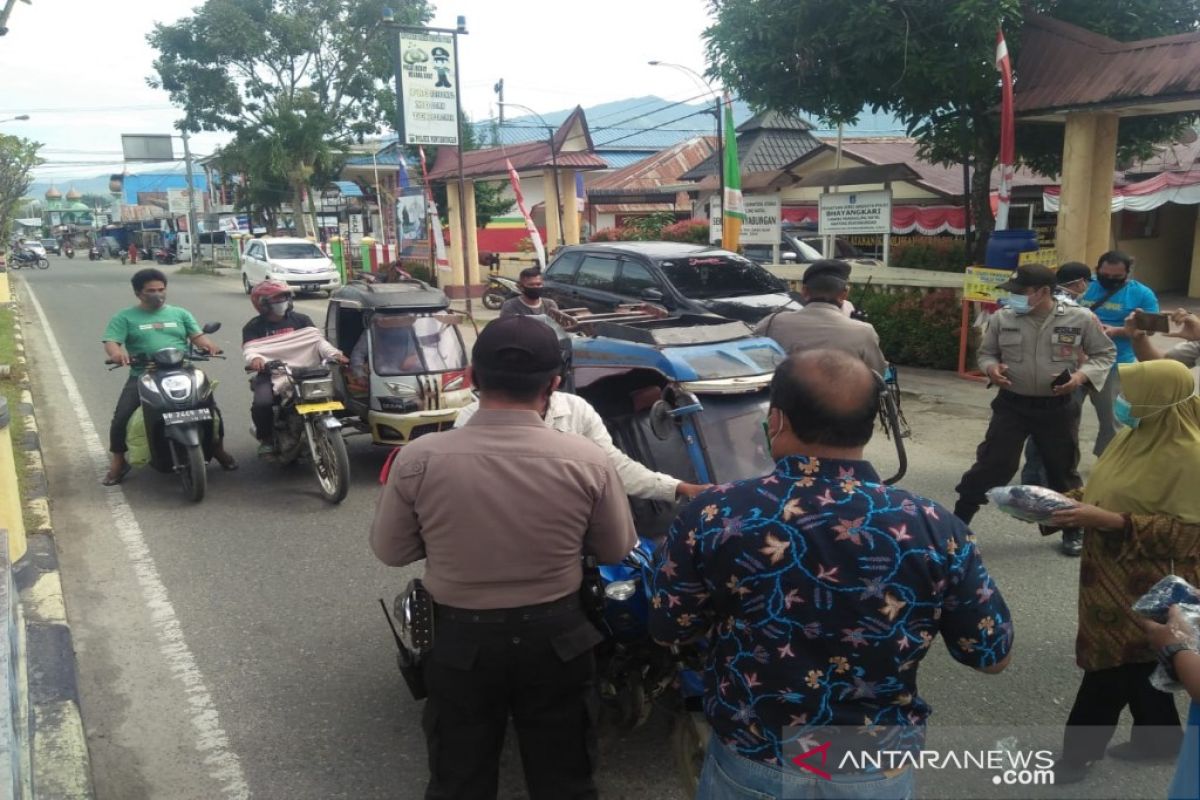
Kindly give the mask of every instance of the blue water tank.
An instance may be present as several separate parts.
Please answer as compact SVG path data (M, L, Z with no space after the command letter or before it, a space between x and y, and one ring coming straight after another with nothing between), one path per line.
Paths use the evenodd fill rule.
M1039 250L1036 231L1027 229L1009 229L1011 230L993 231L987 244L985 255L985 266L1000 269L1015 269L1018 265L1020 253ZM1046 265L1053 268L1057 265Z

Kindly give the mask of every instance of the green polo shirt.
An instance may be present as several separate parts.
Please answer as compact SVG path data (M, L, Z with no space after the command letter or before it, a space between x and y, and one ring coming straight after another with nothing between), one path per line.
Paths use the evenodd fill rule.
M147 311L139 306L130 307L117 312L110 320L105 330L102 341L120 343L131 356L149 356L161 349L173 347L185 350L191 338L201 332L201 328L191 313L182 308L169 305L165 305L157 310ZM134 367L132 374L137 375L145 370Z

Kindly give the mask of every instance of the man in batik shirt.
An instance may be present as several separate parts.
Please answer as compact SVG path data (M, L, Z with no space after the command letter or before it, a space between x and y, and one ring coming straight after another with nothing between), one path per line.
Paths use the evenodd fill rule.
M917 666L940 632L954 660L984 673L997 673L1007 666L1014 632L1009 611L983 564L970 530L941 505L884 484L862 453L873 432L882 385L861 360L839 351L813 350L791 356L774 373L767 433L777 466L773 475L714 488L685 507L657 556L650 626L656 640L675 645L708 637L704 708L715 735L701 778L700 798L742 792L806 798L814 780L822 783L822 795L884 798L913 796L913 769L904 767L870 773L839 771L838 753L815 763L828 779L795 765L796 742L826 742L839 725L843 734L869 727L886 733L872 748L919 750L929 708L916 691Z

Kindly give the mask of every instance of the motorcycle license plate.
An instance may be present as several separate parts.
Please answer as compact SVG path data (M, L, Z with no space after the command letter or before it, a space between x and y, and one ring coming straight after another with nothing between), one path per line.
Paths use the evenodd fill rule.
M298 413L304 415L329 411L339 411L344 409L344 405L338 401L329 401L317 403L300 403L295 406Z
M205 408L200 408L181 411L163 413L163 421L165 425L173 425L201 421L212 420L212 414L211 409Z

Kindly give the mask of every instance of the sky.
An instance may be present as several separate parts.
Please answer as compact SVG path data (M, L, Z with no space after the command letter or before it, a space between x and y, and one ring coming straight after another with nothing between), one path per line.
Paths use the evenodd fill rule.
M156 22L172 22L190 15L199 0L121 0L102 4L91 0L33 0L16 4L8 23L9 33L0 39L0 132L41 141L46 164L36 171L36 179L70 183L70 179L122 171L121 133L171 133L180 114L164 92L146 85L156 53L144 39ZM522 0L516 4L487 0L444 0L437 3L433 26L454 28L456 15L465 15L469 34L459 38L463 107L471 119L484 119L496 113L493 85L503 77L506 102L523 104L540 113L653 94L672 101L694 98L702 93L698 81L679 70L646 64L652 58L704 71L702 32L708 23L708 0L613 0L584 4L554 0ZM207 155L229 138L225 134L201 133L191 139L193 155ZM31 116L28 121L2 121L23 114ZM175 141L175 156L182 158L182 143Z

